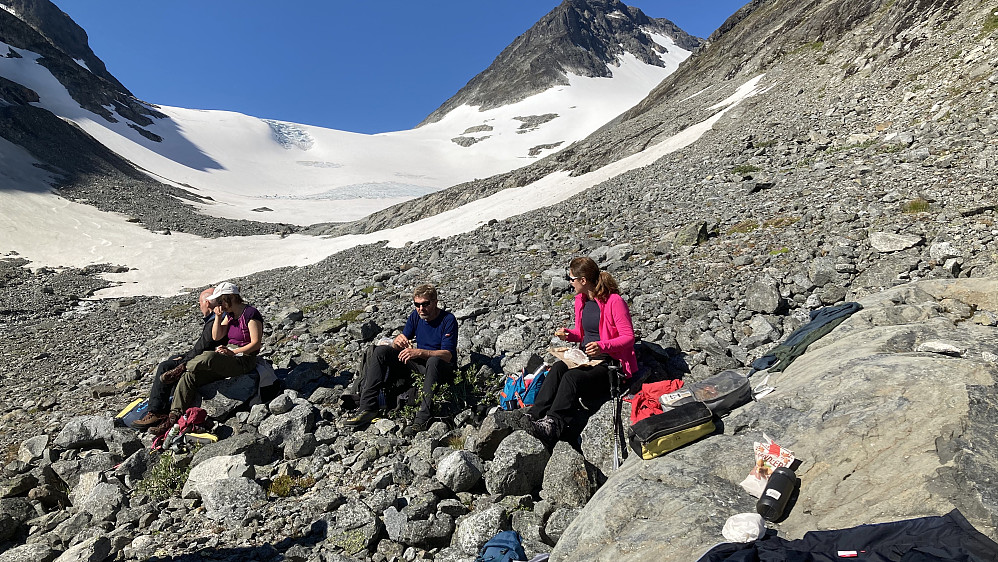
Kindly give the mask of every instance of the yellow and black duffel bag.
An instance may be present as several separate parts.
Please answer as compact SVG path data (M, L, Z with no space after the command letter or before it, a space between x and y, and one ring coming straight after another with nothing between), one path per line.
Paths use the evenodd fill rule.
M703 402L690 402L678 406L660 414L652 415L632 425L629 431L629 441L633 450L647 460L660 456L716 431L711 410Z

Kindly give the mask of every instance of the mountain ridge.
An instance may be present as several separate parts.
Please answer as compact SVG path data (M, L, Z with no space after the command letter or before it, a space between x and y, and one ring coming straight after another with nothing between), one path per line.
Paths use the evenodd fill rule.
M608 77L617 57L627 52L648 64L662 65L655 52L659 47L648 36L647 31L656 32L669 37L681 48L694 52L703 41L684 32L668 19L650 18L638 9L627 6L618 0L565 0L505 48L487 68L474 77L454 95L418 124L417 128L437 121L460 105L476 106L483 110L515 102L556 85L567 85L567 74L591 77Z

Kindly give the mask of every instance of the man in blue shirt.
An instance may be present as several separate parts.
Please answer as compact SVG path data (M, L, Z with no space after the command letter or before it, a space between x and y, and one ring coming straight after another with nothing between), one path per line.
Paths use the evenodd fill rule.
M443 376L447 381L452 377L457 362L457 321L453 314L439 308L436 288L432 285L424 284L415 288L412 301L415 309L409 316L401 334L395 337L391 345L376 346L367 363L361 388L358 415L346 421L346 425L357 428L368 424L379 416L379 394L392 380L415 371L424 375L419 411L415 417L410 430L416 432L424 430L431 418L433 393L433 387Z

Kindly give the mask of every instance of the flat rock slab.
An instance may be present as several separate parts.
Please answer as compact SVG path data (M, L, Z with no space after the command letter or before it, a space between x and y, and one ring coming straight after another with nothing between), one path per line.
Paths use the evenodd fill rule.
M901 251L915 246L923 242L923 237L915 235L902 235L883 232L875 232L870 234L869 239L871 246L879 252L886 253Z
M783 538L794 539L813 529L834 529L940 514L958 507L976 528L994 539L998 520L998 486L992 478L998 467L993 444L998 415L997 366L984 358L998 351L994 330L961 320L938 303L945 298L995 310L995 280L965 279L908 284L861 300L864 308L816 343L782 373L769 378L776 391L724 418L724 431L648 462L633 457L600 489L564 533L553 552L551 560L664 561L689 562L720 541L723 522L736 513L754 511L755 500L738 486L755 463L751 445L766 433L801 459L799 497L785 520L773 526ZM921 344L942 341L966 351L962 357L915 351Z

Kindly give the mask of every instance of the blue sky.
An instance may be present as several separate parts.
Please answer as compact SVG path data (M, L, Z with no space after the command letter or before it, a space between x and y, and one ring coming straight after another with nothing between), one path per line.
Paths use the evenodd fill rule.
M438 0L431 2L396 0L262 2L258 0L176 0L161 2L126 0L55 0L56 4L88 32L91 47L112 72L136 96L148 102L189 108L229 110L256 116L369 134L411 128L489 65L501 50L561 2L557 0ZM697 2L665 0L624 0L652 17L667 17L689 33L705 38L743 4L746 0L708 0Z

